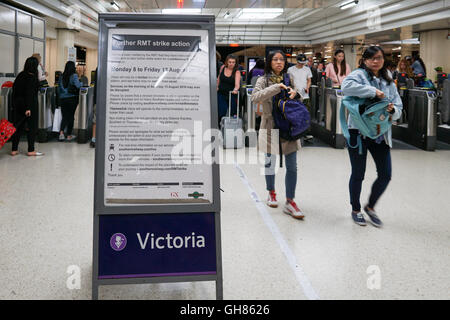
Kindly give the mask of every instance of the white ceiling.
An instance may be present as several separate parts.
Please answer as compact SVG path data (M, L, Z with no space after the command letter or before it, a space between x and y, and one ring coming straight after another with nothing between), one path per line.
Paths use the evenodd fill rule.
M420 29L420 25L428 24L434 28L450 28L450 0L359 0L358 6L345 10L340 10L339 5L350 0L160 0L115 0L122 12L147 13L160 14L163 8L201 8L203 13L216 16L216 45L225 45L236 42L243 45L269 44L294 45L317 44L338 40L342 42L349 41L361 35L379 34L386 33L391 38L398 36L398 32L392 30L408 27ZM94 41L98 35L98 13L117 12L110 3L112 1L66 0L17 0L8 2L21 5L49 18L49 22L56 27L64 27L73 7L77 6L81 12L81 24L80 35ZM242 20L235 17L243 8L284 8L283 15L271 20ZM223 18L227 12L231 13L228 18Z

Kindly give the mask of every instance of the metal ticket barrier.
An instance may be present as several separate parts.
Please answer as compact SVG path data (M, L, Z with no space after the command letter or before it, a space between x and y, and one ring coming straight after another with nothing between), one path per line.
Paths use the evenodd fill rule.
M437 140L450 144L450 80L446 78L443 82L438 92L438 119L437 136Z
M12 88L6 87L5 88L1 88L0 107L0 119L4 118L11 122L15 121L14 120L13 118L12 105Z
M310 88L309 94L310 98L310 111L311 121L316 122L318 121L319 111L319 101L320 97L319 92L319 86L315 85L311 85Z
M414 80L408 78L404 80L404 82L399 85L398 90L399 95L402 101L403 106L403 110L401 118L398 121L398 123L407 123L408 107L408 89L413 89L414 87Z
M251 98L253 87L250 85L246 85L246 111L244 116L245 122L244 128L245 130L245 147L257 147L257 133L255 128L256 126L256 115L255 111L256 105L252 103Z
M319 125L323 126L325 122L325 92L326 88L331 88L331 84L330 82L331 80L326 78L325 76L321 76L320 84L317 90L318 90L318 97L319 95L318 102L318 107L317 114L316 118Z
M52 130L53 119L52 114L52 104L55 88L53 87L40 87L38 94L38 122L37 141L41 143L48 142L49 134Z
M428 151L434 151L436 144L437 120L437 97L436 92L428 90L414 89L408 89L407 95L408 99L408 110L407 123L395 124L392 127L392 133L394 138Z
M79 143L86 143L89 141L92 130L93 101L93 87L80 87L79 100L78 111L77 111L74 124L76 129L78 130L77 141Z
M342 129L340 123L340 111L343 95L341 90L338 88L323 87L318 89L318 104L316 101L316 109L318 107L318 112L311 122L312 134L335 148L341 149L345 147L345 139L342 133Z

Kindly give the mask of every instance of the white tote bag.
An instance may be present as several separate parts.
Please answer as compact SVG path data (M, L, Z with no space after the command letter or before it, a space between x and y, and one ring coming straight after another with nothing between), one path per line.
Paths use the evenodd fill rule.
M62 119L62 115L61 108L56 108L55 111L54 115L53 122L52 132L60 132L60 128Z

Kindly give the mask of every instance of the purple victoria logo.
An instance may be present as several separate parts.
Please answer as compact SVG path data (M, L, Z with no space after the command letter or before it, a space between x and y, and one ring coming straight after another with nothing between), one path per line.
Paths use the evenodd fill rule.
M111 237L110 242L111 248L116 251L121 251L126 247L127 241L126 236L121 233L116 233Z

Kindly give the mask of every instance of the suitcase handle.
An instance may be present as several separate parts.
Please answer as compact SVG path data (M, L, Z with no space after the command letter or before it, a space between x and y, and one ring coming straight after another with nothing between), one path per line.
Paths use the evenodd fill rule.
M233 91L229 91L229 103L228 114L228 118L231 118L231 106L232 102L231 97ZM238 89L237 98L237 118L239 118L239 91Z

